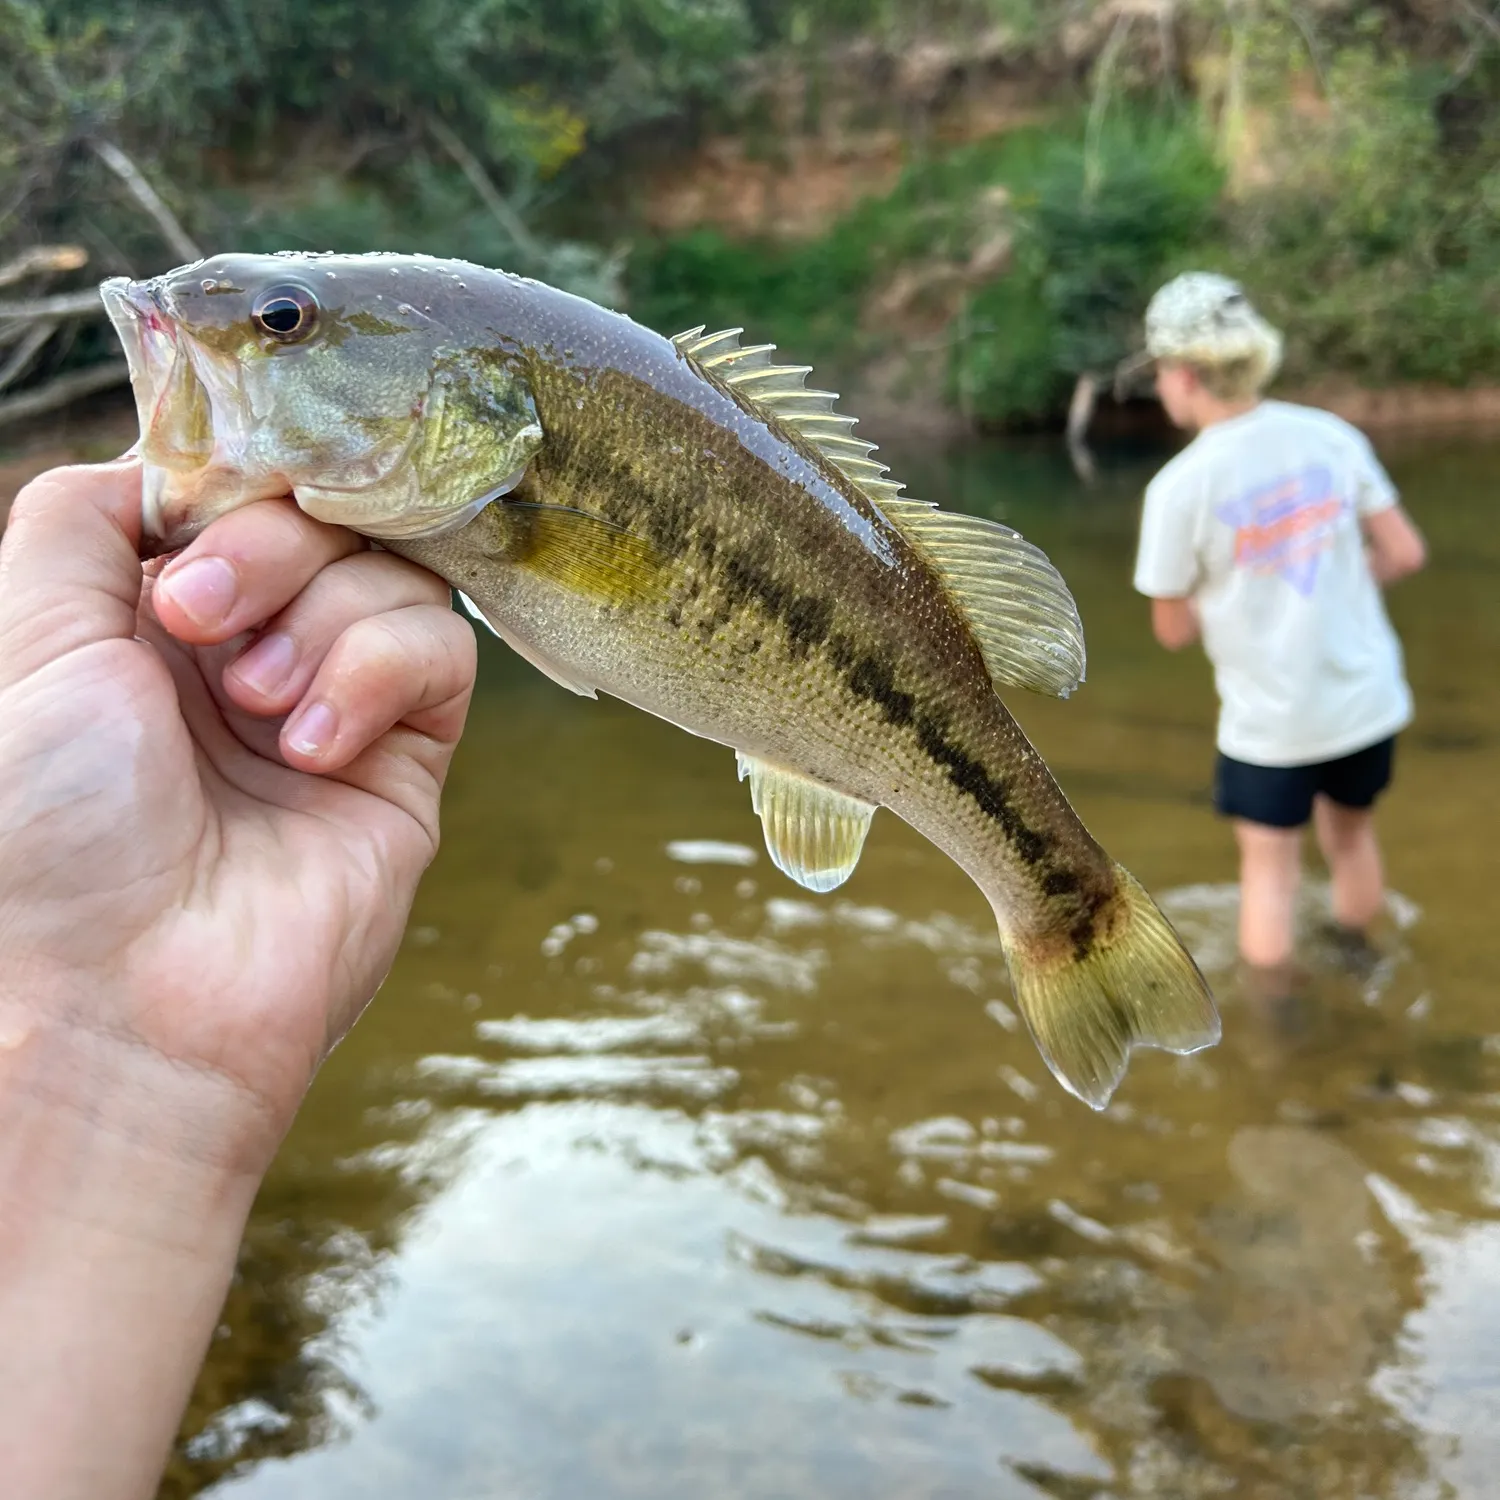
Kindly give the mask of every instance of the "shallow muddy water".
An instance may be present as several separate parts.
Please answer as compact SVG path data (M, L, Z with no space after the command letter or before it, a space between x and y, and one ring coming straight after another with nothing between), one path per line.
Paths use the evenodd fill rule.
M887 454L912 493L1011 521L1048 550L1076 590L1089 637L1090 681L1070 703L1009 700L1093 832L1162 898L1220 992L1225 1041L1191 1060L1141 1052L1109 1112L1096 1116L1056 1087L1015 1018L987 904L953 864L884 812L854 878L829 898L805 894L771 868L731 754L613 702L575 699L486 640L481 689L449 789L443 853L425 883L398 967L355 1033L330 1060L259 1198L228 1307L162 1493L273 1500L419 1495L429 1500L1009 1500L1013 1497L1465 1497L1492 1494L1500 1459L1500 816L1495 785L1500 645L1499 445L1428 437L1385 454L1432 546L1432 568L1392 595L1421 717L1404 739L1383 828L1394 896L1378 966L1352 975L1319 946L1317 863L1306 903L1308 981L1293 1002L1271 1007L1235 981L1232 845L1208 806L1213 704L1206 663L1157 650L1128 582L1139 487L1162 454L1106 454L1103 482L1084 492L1050 450L982 445Z

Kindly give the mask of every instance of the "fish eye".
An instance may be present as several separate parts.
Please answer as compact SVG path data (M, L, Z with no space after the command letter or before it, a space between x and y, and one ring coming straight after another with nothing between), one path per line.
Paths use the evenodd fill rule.
M288 344L301 341L310 335L317 323L318 305L312 294L300 286L286 285L272 288L262 293L256 298L251 310L251 321L262 334L279 343Z

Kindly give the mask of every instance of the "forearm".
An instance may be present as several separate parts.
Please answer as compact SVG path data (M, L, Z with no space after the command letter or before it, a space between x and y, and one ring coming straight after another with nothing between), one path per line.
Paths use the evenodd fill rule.
M1367 549L1367 558L1372 576L1380 587L1387 587L1419 571L1422 563L1411 558L1390 556L1373 549Z
M1189 597L1157 598L1152 600L1152 628L1158 643L1168 650L1176 652L1194 643L1200 638L1201 626L1195 601Z
M66 1033L0 997L0 1391L0 1494L45 1500L143 1500L155 1494L163 1463L221 1309L257 1180L221 1151L213 1113L225 1087L221 1080L183 1076L157 1058L131 1055L115 1040Z

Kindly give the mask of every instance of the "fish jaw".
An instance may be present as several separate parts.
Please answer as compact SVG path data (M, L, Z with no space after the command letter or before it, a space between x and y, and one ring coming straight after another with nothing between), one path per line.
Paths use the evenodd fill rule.
M101 284L101 297L127 358L141 435L142 479L142 556L166 555L188 544L215 519L253 501L287 494L291 487L283 474L251 472L239 459L245 432L244 403L231 371L220 368L180 332L156 284L115 277Z

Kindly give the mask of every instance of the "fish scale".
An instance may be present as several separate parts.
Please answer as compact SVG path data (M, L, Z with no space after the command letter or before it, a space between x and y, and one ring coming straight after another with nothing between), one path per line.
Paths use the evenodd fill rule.
M814 891L835 888L854 869L874 808L886 806L960 863L994 906L1020 1010L1051 1069L1071 1092L1103 1108L1137 1045L1183 1052L1212 1043L1219 1025L1204 981L1154 902L1089 834L1001 699L996 686L1017 685L1066 694L1082 673L1081 627L1056 570L1015 532L904 498L829 394L807 389L805 367L774 365L771 346L741 346L736 331L667 340L619 315L535 282L453 263L390 257L224 257L105 297L130 352L129 307L145 301L166 319L213 397L216 431L240 429L222 408L237 381L270 417L256 434L299 501L323 519L341 520L434 571L526 659L573 690L605 692L736 751L776 865ZM311 334L299 354L255 344L254 298L294 276L336 338ZM177 471L159 487L163 534L202 524L242 474L249 499L271 481L249 463L197 479ZM358 462L357 423L385 466L369 461L363 486L323 479L322 458L296 433L324 430L340 476ZM148 367L148 342L136 340L142 424L172 417ZM366 316L387 275L400 281L402 329L382 300L378 335ZM210 303L193 288L211 272L220 289ZM221 284L243 289L238 309ZM368 365L368 410L358 372Z

